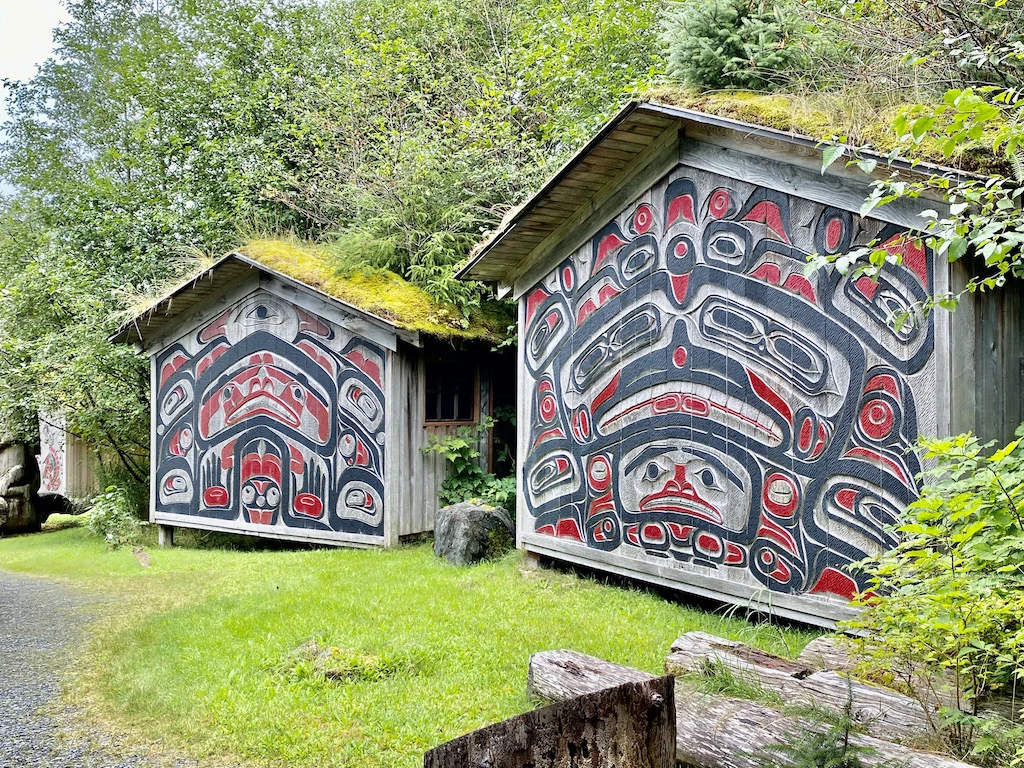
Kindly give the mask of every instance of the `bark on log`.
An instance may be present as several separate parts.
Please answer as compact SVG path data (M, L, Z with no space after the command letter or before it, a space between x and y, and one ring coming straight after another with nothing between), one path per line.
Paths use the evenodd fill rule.
M469 768L476 765L491 768L582 768L675 768L675 738L674 679L668 675L596 691L495 724L441 745L427 752L424 759L424 768Z
M797 662L812 668L842 672L851 671L861 660L856 647L851 640L842 637L822 636L811 641L797 658ZM913 692L913 698L930 703L932 708L957 706L956 687L952 674L941 677L933 674L929 677L919 668L890 668ZM998 694L985 697L978 702L978 714L984 717L999 717L1015 722L1024 710L1024 703L1019 698ZM959 706L967 712L973 708L969 701L961 701Z
M873 736L910 743L917 743L934 737L937 709L927 712L916 699L888 689L854 680L845 675L832 671L815 671L800 663L772 655L740 643L700 632L692 632L679 637L673 644L665 666L668 674L703 674L711 664L720 665L748 683L779 693L788 704L817 707L841 714L852 696L852 718Z
M825 726L807 719L785 716L769 708L752 702L704 693L682 681L676 680L676 758L679 763L697 768L759 768L761 764L758 753L769 745L778 744L809 730L823 730ZM530 693L538 698L559 701L626 681L652 678L646 673L572 651L561 650L534 654L529 661ZM906 768L970 768L967 764L937 755L916 750L868 736L851 737L851 742L874 750L861 758L867 768L883 766L890 761Z

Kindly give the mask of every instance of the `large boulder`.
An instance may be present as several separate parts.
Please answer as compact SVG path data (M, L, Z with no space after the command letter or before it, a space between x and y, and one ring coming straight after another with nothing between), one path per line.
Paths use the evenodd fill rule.
M438 512L435 525L434 553L454 565L468 565L504 552L513 547L514 537L512 522L506 510L488 505L478 500L472 500L443 508Z

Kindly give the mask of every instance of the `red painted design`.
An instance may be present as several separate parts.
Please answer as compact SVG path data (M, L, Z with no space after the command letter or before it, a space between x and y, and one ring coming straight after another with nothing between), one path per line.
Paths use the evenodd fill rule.
M643 204L637 208L633 216L633 228L636 233L641 234L646 234L652 227L654 220L654 215L653 211L649 205Z
M323 513L323 503L317 496L307 493L300 493L295 497L294 508L294 512L298 515L318 519L322 517Z
M776 542L787 551L794 555L798 555L798 548L794 537L786 530L778 524L766 517L762 515L759 528L757 532L757 536L769 539Z
M203 501L205 506L210 507L226 507L229 503L229 495L227 489L222 486L215 485L205 489L203 493Z
M723 548L721 540L716 536L709 533L703 532L697 535L696 544L698 549L712 556L717 556L721 553Z
M613 396L618 389L621 377L621 372L617 372L609 384L595 397L591 407L591 412L596 412L600 406Z
M747 374L748 379L755 394L780 414L785 419L787 423L792 424L793 418L792 410L782 397L769 385L755 373L749 369L745 369Z
M728 191L724 189L717 189L712 194L709 201L709 213L715 219L720 219L727 215L729 211L731 203L731 197Z
M765 224L786 243L791 243L783 225L781 212L775 203L768 201L761 201L755 205L747 214L744 218L744 221L751 221Z
M796 483L790 478L780 473L773 473L765 479L762 495L762 500L766 509L777 516L787 518L792 517L799 503L799 489Z
M801 295L809 301L816 304L817 300L813 286L807 278L799 274L791 274L785 281L784 288L800 295Z
M852 600L858 592L857 584L853 578L832 567L826 567L810 592L820 594L834 594Z
M608 459L602 455L597 455L591 459L588 469L588 482L591 488L599 492L605 492L610 487L612 471Z
M908 267L920 280L923 285L927 285L927 261L926 252L920 240L901 234L892 237L880 246L881 248L891 254L900 256L904 265Z
M608 258L628 242L623 240L617 235L613 233L607 235L599 242L596 256L592 270L592 274L597 272Z
M694 201L692 196L688 194L684 194L673 199L670 203L668 209L666 226L670 226L680 220L695 224L696 222L694 211Z
M895 417L891 405L882 399L873 399L864 404L859 417L859 424L866 435L871 439L880 441L890 436L895 426Z
M826 224L825 235L825 245L827 250L831 252L835 251L839 247L844 231L844 226L843 221L839 218L833 218Z
M219 344L202 358L196 367L196 376L201 377L206 370L219 358L231 348L228 344Z
M781 285L781 270L779 266L770 262L766 262L758 267L751 273L752 277L759 279L774 285Z
M690 279L690 275L672 275L670 281L673 295L677 303L682 303L686 296Z
M574 519L563 519L558 521L555 527L554 536L562 538L570 538L579 541L583 541L583 536L578 524Z
M850 512L854 511L857 494L857 491L850 489L843 489L836 492L835 498L838 505Z
M729 565L733 566L743 564L746 558L744 550L738 545L731 542L726 542L726 548L725 565Z
M855 283L855 288L870 301L872 301L876 292L878 287L878 283L870 277L862 276Z
M688 355L686 348L682 346L678 346L673 352L672 359L675 367L680 368L684 367L686 363Z
M383 386L380 367L376 361L368 357L360 350L356 349L351 351L345 358L368 376L379 386Z
M865 387L865 392L880 391L886 391L899 401L900 397L899 390L895 378L889 375L884 374L875 376L870 379Z
M526 308L526 324L529 325L532 323L534 316L539 308L550 295L544 290L538 288L531 293L527 299Z
M176 353L171 360L164 364L161 374L160 386L162 387L172 375L182 368L189 360L187 356L181 353Z
M199 332L198 339L201 343L207 343L215 339L225 335L226 324L232 310L227 310Z
M639 507L640 512L662 512L691 515L721 525L724 521L721 511L713 504L701 496L694 485L687 479L686 464L675 464L673 475L659 491L646 495L640 500Z

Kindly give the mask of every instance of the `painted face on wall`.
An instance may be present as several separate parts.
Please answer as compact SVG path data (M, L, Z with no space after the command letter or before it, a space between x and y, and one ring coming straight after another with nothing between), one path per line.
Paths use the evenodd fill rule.
M157 512L215 519L229 526L233 522L333 533L383 535L383 478L386 416L384 394L386 352L379 346L262 289L243 299L157 356Z
M282 478L283 460L276 450L261 440L254 445L250 444L241 459L239 498L241 502L244 516L248 522L263 525L271 525L275 522L280 511L283 495Z
M700 449L685 441L655 441L631 450L623 457L618 485L624 519L665 520L702 524L707 523L729 530L738 531L744 529L749 513L751 492L749 475L739 463L727 456Z
M930 255L893 227L793 196L689 169L678 169L524 294L526 373L530 384L528 452L522 467L527 507L535 533L571 539L593 549L700 564L753 588L798 593L849 587L836 570L887 543L883 530L890 512L916 497L917 460L907 449L922 429L914 401L916 380L923 397L934 399L930 368L934 339L932 320L916 316L899 328L892 318L932 291ZM903 266L876 283L851 282L834 272L803 273L808 254L841 254L875 239L903 259ZM839 474L846 483L833 494L819 490ZM934 406L923 411L934 420Z
M322 395L314 390L303 373L294 369L291 363L280 359L271 353L263 353L252 356L229 371L203 396L200 414L200 430L204 438L209 439L225 430L257 417L263 417L291 430L298 431L322 444L326 443L331 431L330 409Z

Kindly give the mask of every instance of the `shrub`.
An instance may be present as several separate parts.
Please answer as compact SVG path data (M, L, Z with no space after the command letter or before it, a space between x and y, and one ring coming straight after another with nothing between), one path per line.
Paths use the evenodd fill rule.
M921 476L926 481L919 499L909 506L896 530L901 539L898 546L860 564L871 574L871 590L860 598L867 609L847 626L871 633L870 641L864 644L865 655L882 669L905 670L907 687L913 690L922 684L935 689L938 681L950 680L962 709L943 712L941 720L950 746L962 756L972 755L985 763L985 750L1006 750L988 739L992 729L979 718L979 702L989 693L1010 687L1024 675L1024 430L1020 428L1017 439L990 455L993 443L983 445L972 435L922 442L924 458L935 464ZM1016 757L1024 759L1024 749Z
M137 544L141 538L146 522L139 520L135 513L135 509L127 491L119 486L110 486L94 498L86 526L90 532L102 538L114 549Z
M477 447L495 421L487 416L477 425L458 427L454 435L440 436L432 435L423 453L437 453L444 456L451 464L449 473L438 490L439 501L444 505L456 504L471 499L480 499L495 506L500 506L514 514L516 486L515 477L498 478L492 473L486 472L480 464L481 453Z
M665 13L662 39L667 51L668 73L686 84L703 89L732 88L768 89L787 80L785 73L796 68L801 53L793 38L800 35L801 24L780 5L765 8L747 0L681 0L670 5Z

